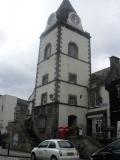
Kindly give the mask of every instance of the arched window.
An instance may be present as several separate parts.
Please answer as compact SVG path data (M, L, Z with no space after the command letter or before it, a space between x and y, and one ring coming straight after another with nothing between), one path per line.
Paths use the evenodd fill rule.
M71 41L68 45L68 55L69 55L75 58L78 58L78 48L76 44L72 42Z
M70 127L78 125L77 124L77 117L74 115L69 115L68 118L68 126Z
M46 48L45 46L44 59L45 59L49 58L51 54L51 44L49 44L51 43L47 44Z

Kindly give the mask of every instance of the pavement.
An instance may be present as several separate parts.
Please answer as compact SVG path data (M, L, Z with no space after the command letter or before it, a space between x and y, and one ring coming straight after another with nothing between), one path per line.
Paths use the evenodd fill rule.
M8 153L8 149L6 149L0 148L0 160L30 160L30 153L23 152L17 151L9 150L9 156Z
M6 157L0 156L0 160L30 160L30 158L28 159L29 158L25 159L27 158L22 158L18 157L20 158L15 157L17 158L13 157Z

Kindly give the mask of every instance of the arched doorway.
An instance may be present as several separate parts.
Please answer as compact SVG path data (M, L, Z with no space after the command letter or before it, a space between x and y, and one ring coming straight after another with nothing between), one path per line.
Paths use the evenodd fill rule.
M69 115L68 118L68 127L73 127L77 126L77 117L74 115Z

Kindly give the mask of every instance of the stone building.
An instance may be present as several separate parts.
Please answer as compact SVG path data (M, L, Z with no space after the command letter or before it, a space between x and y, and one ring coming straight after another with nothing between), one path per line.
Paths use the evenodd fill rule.
M91 70L91 61L90 34L84 31L80 18L68 0L63 0L62 4L59 7L56 12L52 13L48 19L47 25L45 31L41 34L38 60L34 96L33 120L36 131L39 137L55 137L57 132L58 128L63 127L72 127L76 126L82 129L84 133L86 129L86 114L88 110L88 96L89 82Z
M89 110L87 114L87 125L88 135L92 136L98 139L114 137L118 136L117 135L117 125L120 120L120 59L117 57L114 56L110 57L110 67L104 69L96 72L91 75L91 79L90 98L90 103Z

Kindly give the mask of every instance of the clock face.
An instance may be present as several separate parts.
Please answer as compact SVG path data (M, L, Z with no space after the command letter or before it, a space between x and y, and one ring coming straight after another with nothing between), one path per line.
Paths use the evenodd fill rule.
M80 19L79 18L76 14L72 14L70 17L72 22L76 25L78 25L80 23Z

